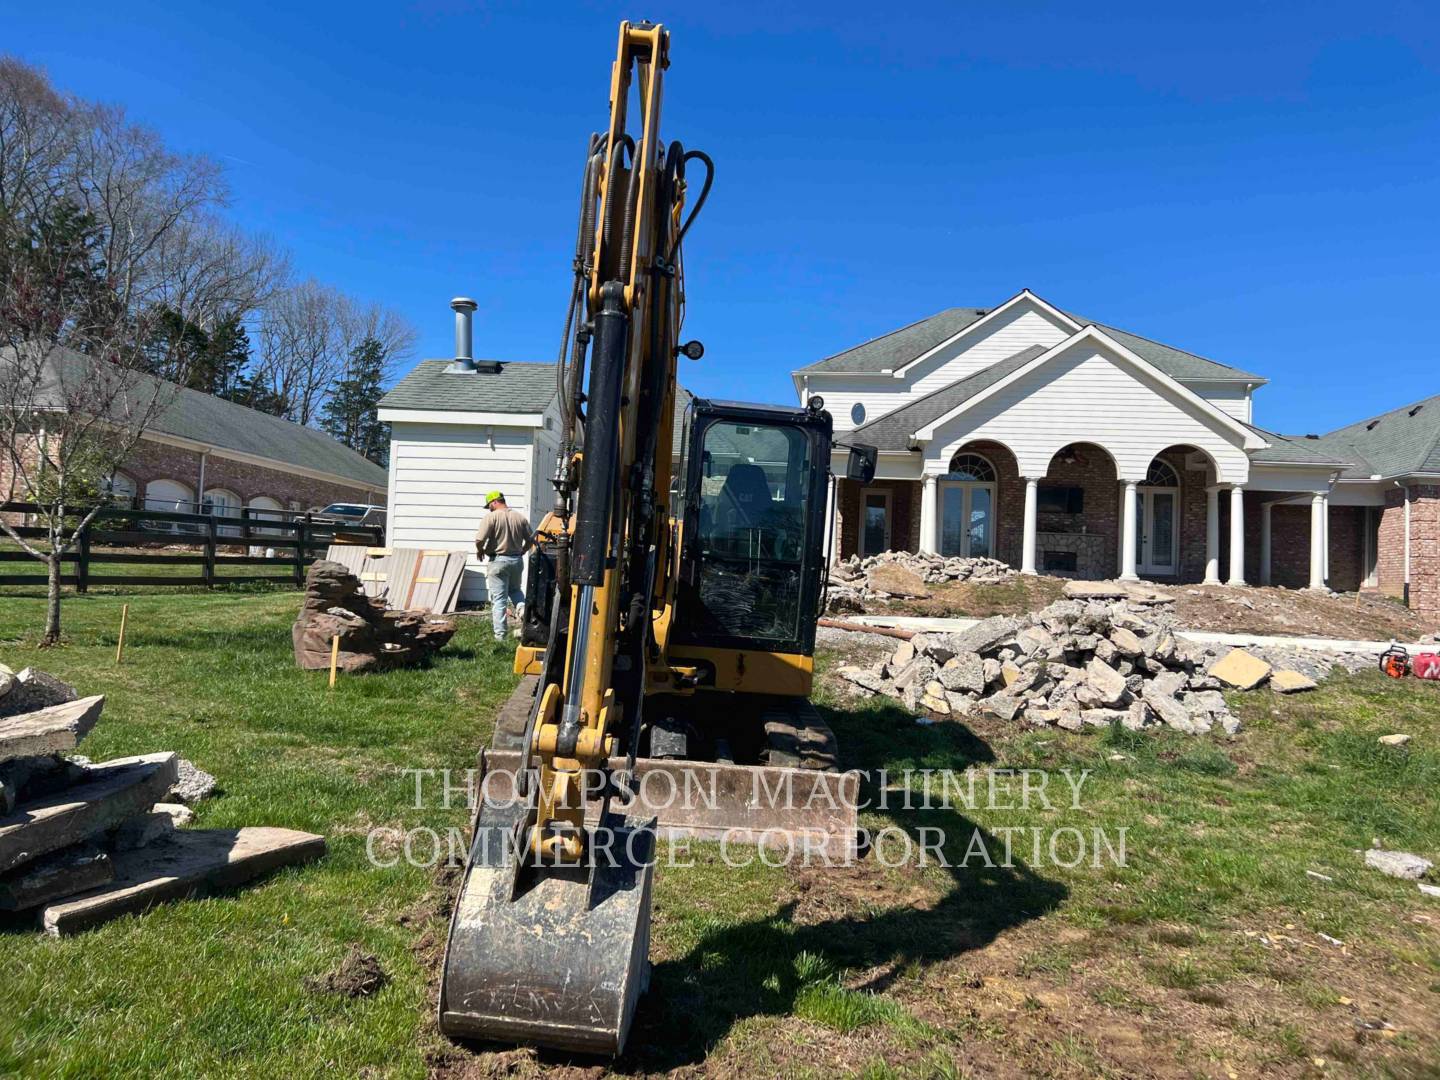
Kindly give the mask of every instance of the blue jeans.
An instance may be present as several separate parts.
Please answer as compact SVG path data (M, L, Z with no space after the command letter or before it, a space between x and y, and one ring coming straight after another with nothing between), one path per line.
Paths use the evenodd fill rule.
M506 634L506 614L508 605L517 605L524 602L524 593L521 587L523 555L495 555L486 566L487 591L492 611L492 624L496 641L503 640Z

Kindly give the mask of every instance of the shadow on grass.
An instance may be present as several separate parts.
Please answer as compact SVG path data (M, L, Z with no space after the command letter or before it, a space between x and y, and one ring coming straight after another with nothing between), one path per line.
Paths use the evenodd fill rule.
M777 910L708 932L683 956L656 965L622 1066L648 1072L696 1064L739 1020L760 1015L784 1016L813 1010L816 991L829 992L837 985L831 977L817 984L812 972L866 971L866 981L854 990L882 993L910 969L934 965L988 945L1006 931L1054 910L1068 896L1064 884L1044 878L1016 859L1011 866L960 865L971 840L977 836L992 853L1005 845L956 809L878 811L884 822L915 836L921 826L944 830L950 884L938 901L905 905L903 898L875 891L852 908L887 902L895 905L876 912L840 914L817 920L807 918L800 899L787 900ZM822 709L840 739L845 766L869 771L861 795L872 807L880 804L876 770L885 769L893 776L907 768L962 769L995 761L991 745L962 722L917 725L912 715L889 702L872 699L852 709ZM829 889L840 907L847 906L843 891L861 875L870 889L887 884L873 854L857 869L815 867L787 871L824 913Z

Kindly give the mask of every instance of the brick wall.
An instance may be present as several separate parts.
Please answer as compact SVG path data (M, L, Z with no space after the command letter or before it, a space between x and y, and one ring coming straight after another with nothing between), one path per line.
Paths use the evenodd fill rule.
M1411 572L1410 607L1427 616L1440 619L1440 485L1412 485L1410 489L1411 543ZM1386 493L1386 503L1382 513L1378 531L1378 577L1380 591L1399 598L1404 593L1404 493L1397 488Z
M886 491L890 492L891 534L891 548L895 550L918 550L920 501L920 481L876 479L865 490ZM846 558L858 551L860 519L860 485L854 481L842 479L838 482L837 501L839 540L838 558Z
M224 458L212 454L205 460L205 489L223 488L235 493L244 505L260 495L275 499L286 509L306 509L337 501L372 502L370 493L361 487L319 480ZM153 480L166 479L178 481L195 491L199 480L200 455L194 451L142 439L120 470L135 480L137 495L143 498L147 484ZM382 505L385 501L385 492L379 491L373 501Z
M1041 513L1037 514L1037 531L1042 532L1079 532L1102 537L1104 545L1099 576L1114 576L1119 554L1121 491L1113 461L1103 449L1086 444L1079 444L1074 448L1076 461L1066 463L1059 455L1052 460L1041 485L1078 486L1083 490L1083 514ZM1015 534L1013 558L1005 560L1018 567L1022 563L1024 495L1022 487L1010 507L1019 527ZM1042 541L1037 546L1037 569L1044 571L1044 545Z

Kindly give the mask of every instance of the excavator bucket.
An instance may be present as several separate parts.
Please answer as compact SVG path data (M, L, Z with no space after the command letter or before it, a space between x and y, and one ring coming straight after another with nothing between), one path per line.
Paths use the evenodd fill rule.
M655 836L653 825L608 815L592 866L561 869L520 866L513 838L525 811L519 801L488 797L479 808L466 872L452 918L439 1003L439 1028L450 1037L525 1043L591 1054L618 1055L623 1049L638 999L648 983L648 956Z

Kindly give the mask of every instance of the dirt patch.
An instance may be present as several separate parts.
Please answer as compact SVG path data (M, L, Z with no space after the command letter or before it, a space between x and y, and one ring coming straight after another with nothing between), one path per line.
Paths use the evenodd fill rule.
M1058 577L1018 575L1004 582L996 583L974 583L964 582L932 585L930 598L873 602L866 607L870 614L901 614L948 617L985 617L997 614L1019 614L1042 608L1061 596L1066 581Z
M1182 627L1203 631L1334 637L1349 639L1413 641L1435 629L1435 624L1389 598L1368 594L1322 595L1275 587L1243 587L1189 585L1167 588L1175 598L1175 611Z
M336 968L322 976L309 978L305 982L306 989L314 993L334 993L349 998L369 997L378 992L389 982L389 978L381 966L378 958L361 950L358 945L352 944Z

